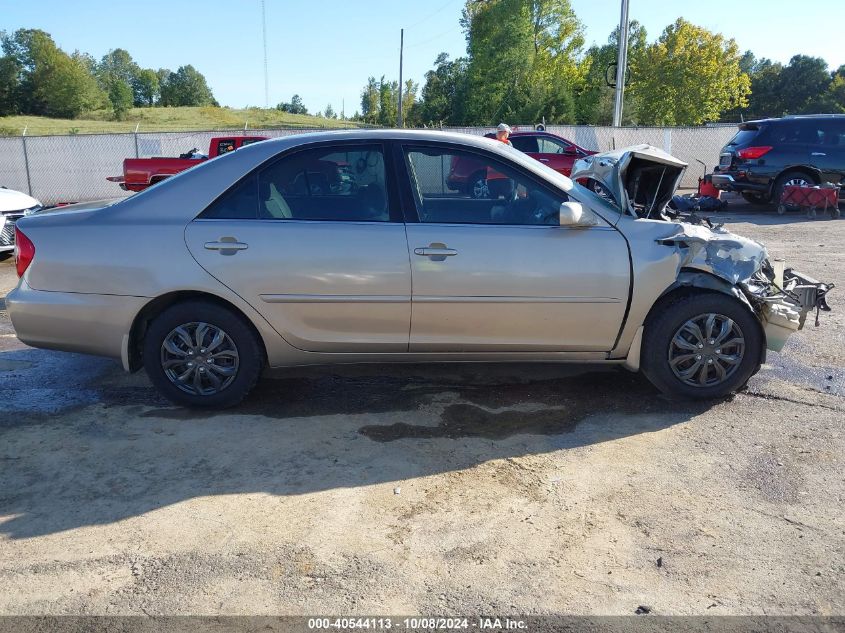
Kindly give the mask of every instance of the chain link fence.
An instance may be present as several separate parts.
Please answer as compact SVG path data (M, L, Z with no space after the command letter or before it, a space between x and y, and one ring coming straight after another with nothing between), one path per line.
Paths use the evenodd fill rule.
M130 195L105 177L122 175L122 159L129 157L177 156L193 148L206 152L212 137L251 135L277 137L313 131L299 128L289 129L188 132L176 133L172 132L51 136L0 137L0 185L29 193L44 204L88 201ZM546 126L548 131L568 139L587 149L602 151L638 144L647 143L667 151L690 165L682 183L682 187L696 187L698 176L710 171L718 161L719 151L736 131L734 124L684 128L624 128L581 126ZM448 128L449 131L480 135L490 132L495 128L469 127L465 128ZM521 131L532 126L515 126Z

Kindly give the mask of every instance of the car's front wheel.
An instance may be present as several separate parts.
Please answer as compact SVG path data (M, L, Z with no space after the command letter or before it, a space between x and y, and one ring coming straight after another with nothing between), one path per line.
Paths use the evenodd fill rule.
M655 315L646 325L642 346L642 369L651 382L664 393L695 399L715 398L728 394L744 386L752 375L759 369L764 340L759 322L754 314L738 300L720 293L703 292L694 294L681 295L658 306Z
M144 339L143 354L145 369L155 387L173 403L191 407L225 408L238 404L250 392L257 382L264 364L264 353L259 338L242 316L227 308L212 302L198 300L176 304L166 309L152 321Z

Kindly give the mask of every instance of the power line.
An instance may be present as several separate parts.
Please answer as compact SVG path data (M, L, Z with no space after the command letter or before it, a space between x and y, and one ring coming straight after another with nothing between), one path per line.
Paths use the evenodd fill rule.
M446 35L451 34L455 32L461 28L459 27L453 27L448 30L440 33L415 44L405 47L408 48L416 48L420 46L424 45Z
M418 21L406 27L410 29L415 27L433 17L448 7L454 5L454 0L448 0L446 3L434 11L428 14L424 17Z

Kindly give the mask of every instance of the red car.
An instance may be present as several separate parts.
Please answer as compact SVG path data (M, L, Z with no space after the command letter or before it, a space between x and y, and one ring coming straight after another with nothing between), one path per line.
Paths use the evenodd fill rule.
M532 130L512 133L509 138L514 148L523 152L566 176L570 175L574 162L585 156L595 154L595 151L587 150L566 139L551 133ZM474 198L491 198L490 182L504 177L497 174L489 174L474 161L466 158L453 157L447 182L450 189L461 191ZM489 138L495 138L495 133L485 135Z

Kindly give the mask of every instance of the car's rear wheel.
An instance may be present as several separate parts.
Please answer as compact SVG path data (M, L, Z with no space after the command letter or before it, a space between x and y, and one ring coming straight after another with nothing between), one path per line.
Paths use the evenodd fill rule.
M757 205L764 206L770 204L771 201L767 195L751 192L742 192L741 195L745 201L753 205Z
M736 299L720 293L703 292L679 296L657 307L656 314L648 323L644 333L642 355L643 372L656 387L666 393L687 398L702 399L724 396L744 386L759 367L764 340L758 320L750 310Z
M259 338L243 317L231 310L209 301L190 301L170 306L153 320L145 336L143 352L145 368L152 382L165 397L177 404L192 407L224 408L238 404L255 386L264 364L264 354Z
M816 183L805 173L798 171L790 171L781 175L776 181L773 190L772 200L774 204L779 204L785 187L790 185L805 186L814 186Z

